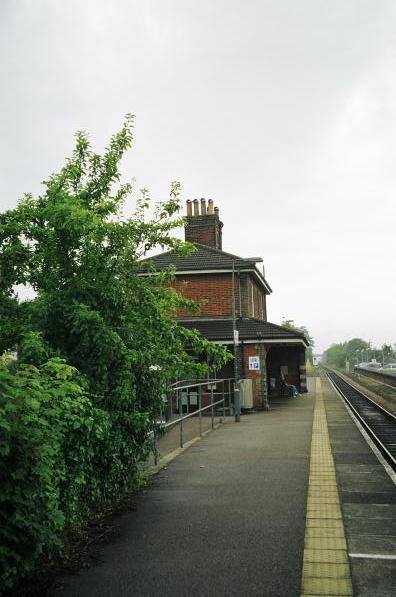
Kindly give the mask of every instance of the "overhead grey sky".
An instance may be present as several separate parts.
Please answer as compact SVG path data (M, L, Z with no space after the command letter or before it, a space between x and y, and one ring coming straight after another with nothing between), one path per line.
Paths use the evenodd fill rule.
M182 183L183 198L213 198L223 220L223 249L244 256L263 256L267 278L274 291L268 301L268 320L279 324L283 316L309 328L319 353L333 343L359 336L378 345L396 341L395 208L396 186L396 2L389 0L165 0L2 0L0 4L0 68L2 87L0 98L0 208L12 208L24 192L40 193L40 182L60 167L72 150L75 130L84 129L90 133L95 150L101 151L128 111L136 114L135 143L123 165L126 179L136 178L136 188L147 187L155 200L165 197L174 178Z

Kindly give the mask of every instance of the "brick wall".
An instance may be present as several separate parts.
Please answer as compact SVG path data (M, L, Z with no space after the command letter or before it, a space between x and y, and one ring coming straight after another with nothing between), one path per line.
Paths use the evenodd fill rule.
M266 350L264 344L245 344L243 347L244 369L244 377L252 380L253 402L253 408L263 408L266 406L267 398L267 388L266 365ZM249 370L249 356L259 356L260 360L260 371Z
M218 215L211 215L186 217L185 234L185 241L194 242L218 249L222 250L222 222L220 222Z
M266 296L262 289L257 284L249 274L240 273L240 282L242 302L242 317L253 317L265 321L267 320L266 305Z
M203 274L178 276L172 285L178 292L187 298L197 301L207 300L198 315L202 316L217 316L221 315L232 316L232 276L229 272L225 274ZM236 317L252 317L266 321L266 295L251 277L250 275L241 273L239 277L235 276ZM176 313L177 317L187 316L192 314L181 310ZM240 309L239 294L242 301L242 309Z
M178 310L175 317L198 316L219 316L221 315L232 316L232 278L231 274L198 274L194 275L177 276L175 281L172 282L172 287L185 297L197 301L203 300L207 301L202 306L200 312L196 314L187 312L183 310ZM235 278L235 288L236 310L237 316L239 313L239 301L238 282Z

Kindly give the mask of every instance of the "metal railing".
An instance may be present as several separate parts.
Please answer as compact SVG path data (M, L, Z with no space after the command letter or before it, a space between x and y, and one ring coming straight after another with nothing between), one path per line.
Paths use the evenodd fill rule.
M233 411L233 403L232 399L234 378L228 378L224 379L188 380L182 380L172 384L172 392L167 401L167 415L166 419L172 419L176 410L180 416L176 419L164 421L164 411L162 408L155 423L152 435L153 439L153 448L155 465L158 463L158 438L179 425L179 444L182 449L184 445L184 422L189 419L198 416L199 422L199 436L202 437L202 420L203 414L208 412L211 419L211 428L214 429L215 408L219 409L222 404L222 414L220 418L220 423L224 422L226 415L227 403L228 401L228 410L231 415ZM202 406L203 395L210 398L209 404ZM196 397L196 404L191 405L190 402L191 395L194 395L194 403ZM221 392L215 391L215 388L221 383ZM183 407L186 406L186 414L183 416ZM198 406L196 407L190 412L191 406ZM203 393L205 385L208 391ZM216 396L221 396L219 400L215 400ZM196 392L190 392L193 388ZM175 408L173 408L175 402Z

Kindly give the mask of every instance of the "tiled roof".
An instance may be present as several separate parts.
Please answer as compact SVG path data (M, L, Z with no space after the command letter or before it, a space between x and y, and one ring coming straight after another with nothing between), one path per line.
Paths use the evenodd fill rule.
M240 340L251 340L255 339L260 340L283 340L298 341L303 340L307 343L303 333L292 330L269 322L265 322L253 319L236 319L236 327L239 332L239 336ZM232 319L197 319L191 320L179 320L179 324L190 329L196 329L200 332L202 336L210 340L219 340L228 341L233 339Z
M158 271L174 265L178 273L198 271L231 270L234 263L235 270L250 270L254 269L257 275L265 285L270 293L271 289L260 271L254 265L259 261L256 259L243 258L199 243L194 243L197 250L193 253L187 256L179 255L170 251L142 260L140 269L143 273L146 264L152 263Z

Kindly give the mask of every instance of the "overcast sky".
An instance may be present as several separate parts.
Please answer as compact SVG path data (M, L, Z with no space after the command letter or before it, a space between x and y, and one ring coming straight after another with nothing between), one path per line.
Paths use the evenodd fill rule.
M273 293L268 300L268 320L279 324L283 316L309 328L319 353L333 343L359 336L378 345L396 341L395 208L396 188L396 3L391 0L74 0L0 0L0 68L2 87L0 97L0 200L2 209L13 207L24 192L40 193L40 181L59 168L72 150L75 130L88 130L96 150L100 152L127 112L136 113L135 143L123 166L126 178L136 178L136 187L147 187L155 200L167 195L171 180L180 180L184 198L213 198L223 220L223 249L244 256L262 256Z

